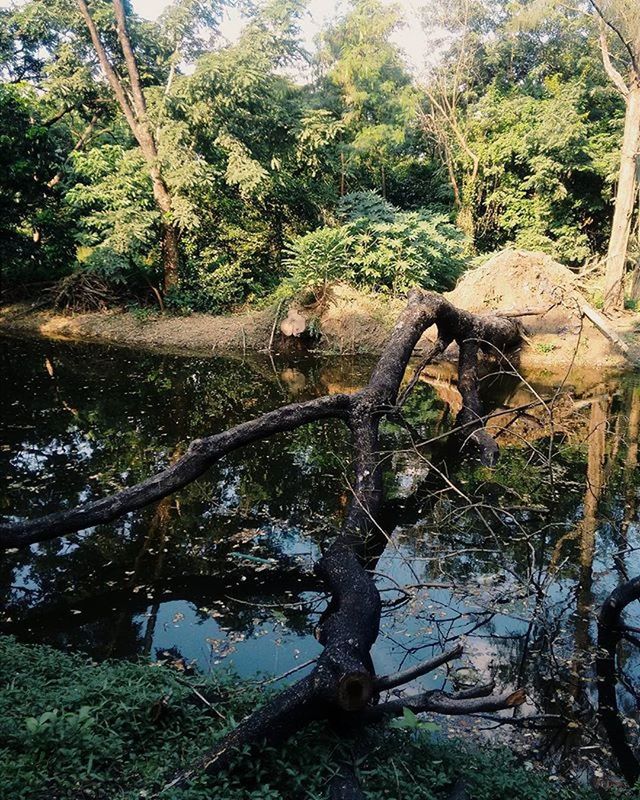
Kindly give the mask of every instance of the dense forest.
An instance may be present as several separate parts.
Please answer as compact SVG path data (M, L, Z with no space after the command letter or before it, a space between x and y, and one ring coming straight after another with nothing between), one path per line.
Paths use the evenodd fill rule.
M20 300L58 282L56 295L68 304L156 303L176 311L224 311L235 305L337 278L382 292L402 292L413 286L448 289L466 264L507 245L545 252L572 268L607 271L603 302L608 309L622 308L624 271L630 303L637 289L631 271L638 256L637 189L634 173L640 115L639 14L633 0L573 4L500 0L437 0L420 11L428 48L423 72L412 69L393 35L404 23L400 8L377 0L357 0L320 32L312 52L303 48L300 27L306 8L299 0L273 0L257 5L241 4L247 19L237 40L229 44L219 30L229 5L223 0L175 0L154 23L138 17L129 2L31 0L0 10L0 144L1 262L5 297Z

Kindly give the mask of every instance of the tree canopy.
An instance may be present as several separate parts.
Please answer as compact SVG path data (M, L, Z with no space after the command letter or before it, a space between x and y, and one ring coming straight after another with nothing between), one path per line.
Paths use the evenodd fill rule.
M633 4L609 3L573 8L538 1L442 0L423 9L427 72L415 74L393 35L404 24L400 8L377 0L357 0L321 30L313 52L305 52L299 25L306 8L300 0L269 0L249 7L240 36L229 44L219 35L226 0L176 0L153 22L137 16L129 2L30 0L0 12L0 110L3 284L21 293L70 273L96 272L123 298L149 303L164 288L165 303L177 309L223 310L245 300L266 295L299 273L301 253L321 243L345 260L344 270L378 291L403 291L413 285L439 289L448 287L459 270L432 253L481 255L509 245L542 250L574 268L604 258L610 238L625 116L625 100L611 78L612 69L632 86L635 58L614 30L635 25ZM371 218L358 231L360 247L353 245L345 228L344 201L368 192L372 209L385 202L395 209L394 221ZM403 279L380 278L384 258L397 260ZM307 280L321 282L332 268L324 260ZM622 261L635 256L633 235ZM604 59L601 38L610 34ZM381 236L380 225L392 226Z

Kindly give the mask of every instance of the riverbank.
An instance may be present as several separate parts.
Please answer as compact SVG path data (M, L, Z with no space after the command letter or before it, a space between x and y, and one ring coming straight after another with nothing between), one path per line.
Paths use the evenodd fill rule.
M519 367L558 371L569 365L617 370L639 362L640 344L640 313L628 312L610 325L630 349L627 356L580 310L584 301L575 274L543 254L508 250L500 253L482 266L465 273L455 290L446 296L458 307L480 313L526 313L521 319L525 339L516 357ZM120 309L80 314L63 313L22 304L0 308L0 332L60 339L103 342L151 350L198 355L235 352L278 350L289 345L290 341L280 330L283 309L275 305L259 309L246 309L222 316L195 313L188 316L179 316L148 310L128 311ZM327 290L322 302L309 307L294 306L294 314L309 334L305 340L310 348L336 354L375 353L380 351L404 305L404 299L373 294L340 283Z
M0 638L1 687L0 719L3 747L0 756L0 795L18 800L55 797L59 800L86 798L121 800L151 796L179 769L193 764L213 742L264 699L265 686L255 681L239 681L229 674L205 676L185 673L182 661L169 666L108 662L98 664L77 654L66 654L47 647L20 644L9 636ZM358 760L360 778L372 798L387 797L392 786L397 797L414 797L417 784L422 796L446 799L460 777L472 796L490 798L509 797L515 800L537 800L554 796L563 800L630 799L634 790L598 790L577 787L548 774L541 763L534 764L505 750L479 746L445 736L414 729L378 731L369 734L367 756ZM169 795L176 800L262 798L288 798L303 790L308 797L323 797L336 765L334 753L340 742L327 727L310 727L279 748L265 748L259 755L239 753L227 772L209 777L198 773L190 787L175 789Z

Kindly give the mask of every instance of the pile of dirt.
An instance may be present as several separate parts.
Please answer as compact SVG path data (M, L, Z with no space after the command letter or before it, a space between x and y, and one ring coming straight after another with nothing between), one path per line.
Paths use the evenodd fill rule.
M465 273L454 290L445 296L458 307L478 313L539 311L543 313L522 318L528 333L533 335L543 333L563 334L571 331L578 332L581 314L579 304L580 297L575 273L546 254L521 250L504 250L492 257L481 266Z
M580 290L578 275L544 253L510 249L500 252L478 267L464 274L455 289L445 296L456 306L477 313L504 313L533 312L519 318L529 342L521 351L521 364L550 367L564 365L574 360L576 365L620 366L625 360L614 346L591 322L582 318L581 305L586 301ZM623 334L628 320L620 322Z

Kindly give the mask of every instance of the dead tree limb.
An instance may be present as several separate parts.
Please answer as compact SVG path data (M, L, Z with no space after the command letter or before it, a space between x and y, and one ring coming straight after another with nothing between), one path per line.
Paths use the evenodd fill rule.
M65 535L111 521L166 497L200 477L219 459L240 447L321 419L341 418L351 426L357 460L355 491L364 503L351 512L348 527L362 523L363 507L374 516L381 498L381 474L376 455L378 426L381 415L393 411L407 364L423 332L434 324L438 327L439 338L444 342L456 341L465 355L461 360L464 408L464 419L458 422L468 439L474 439L481 446L481 458L495 459L496 448L479 431L483 430L483 418L477 386L477 349L505 350L520 342L520 327L510 319L492 315L478 315L458 309L436 293L413 290L366 388L352 395L338 394L285 406L223 432L193 441L184 456L162 472L115 494L66 511L62 511L31 520L0 522L0 548L19 547Z
M184 455L168 468L135 485L108 497L85 504L69 511L62 511L28 521L0 523L0 547L19 547L59 537L97 525L107 523L159 500L177 491L200 477L219 459L242 446L268 437L276 433L294 429L309 422L343 415L349 407L350 396L337 394L283 407L218 434L193 441Z
M498 711L524 702L522 690L493 696L493 685L455 694L433 691L375 705L379 688L398 686L457 656L458 650L450 651L419 667L377 680L370 652L378 635L381 612L380 595L367 565L369 543L381 528L377 518L383 501L382 472L378 438L381 418L398 413L398 396L409 359L424 332L434 324L438 330L437 351L455 340L460 347L459 381L464 403L459 423L468 441L478 445L483 462L494 463L498 447L484 429L484 419L478 389L478 354L481 348L499 352L520 343L520 330L516 321L493 315L481 316L458 309L438 294L414 290L409 296L407 305L397 322L367 386L352 395L336 395L283 407L230 430L192 442L184 456L164 471L115 495L38 519L0 524L0 547L22 546L108 522L169 495L202 475L218 459L242 446L320 419L337 418L345 422L351 431L355 458L352 499L341 534L331 544L316 565L316 573L332 596L316 633L324 648L311 672L250 715L190 767L175 776L163 789L183 785L200 772L215 773L225 768L238 749L262 741L275 745L311 721L325 719L352 730L402 713L402 708L446 714L463 714ZM358 786L349 778L347 788L333 787L344 796L357 796Z
M463 652L462 644L452 648L429 660L397 673L385 676L378 677L375 682L375 687L377 691L388 690L403 685L436 669L444 664L461 656Z
M640 779L640 759L628 742L624 724L618 710L617 691L618 680L617 657L617 649L624 630L622 626L622 615L626 607L635 601L640 601L640 575L616 588L609 596L601 608L598 621L598 644L599 652L596 662L596 670L598 678L598 707L600 718L605 729L613 752L619 764L622 773L631 786Z
M482 712L493 712L521 705L526 699L522 688L513 692L495 696L470 696L469 692L452 693L436 690L428 691L420 694L404 697L374 706L368 708L362 712L363 721L370 723L378 722L390 717L402 716L406 707L416 714L426 712L448 715L467 715ZM485 691L487 687L482 687L481 691Z

